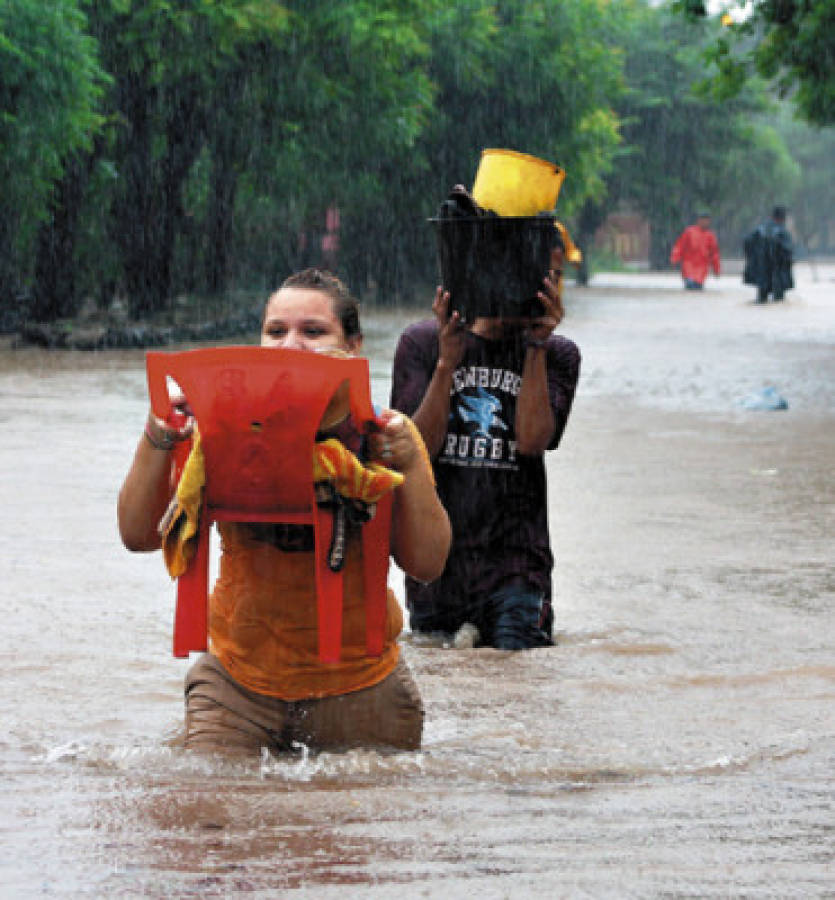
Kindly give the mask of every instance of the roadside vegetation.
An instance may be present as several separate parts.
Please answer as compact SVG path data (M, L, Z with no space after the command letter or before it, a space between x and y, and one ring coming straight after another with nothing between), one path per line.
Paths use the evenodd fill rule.
M767 26L730 28L691 7L650 6L641 0L479 0L450 4L445 0L288 0L7 0L0 7L0 330L71 320L92 309L132 321L171 317L185 296L207 303L268 290L294 269L320 263L333 265L360 296L379 305L410 303L435 267L435 237L428 221L453 183L471 183L482 147L508 146L556 161L569 173L557 209L583 247L612 210L627 207L650 223L650 265L663 269L674 237L700 207L709 208L722 244L736 249L743 233L777 201L790 206L801 241L820 244L834 207L830 173L834 152L831 68L782 61ZM766 64L741 65L760 40L772 48ZM833 0L806 3L825 21Z

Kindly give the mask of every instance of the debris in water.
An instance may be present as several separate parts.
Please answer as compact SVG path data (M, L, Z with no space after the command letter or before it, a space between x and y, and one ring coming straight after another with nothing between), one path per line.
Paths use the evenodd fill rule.
M758 391L754 392L743 399L742 404L745 409L768 411L788 409L788 403L786 399L780 395L774 386L767 386Z

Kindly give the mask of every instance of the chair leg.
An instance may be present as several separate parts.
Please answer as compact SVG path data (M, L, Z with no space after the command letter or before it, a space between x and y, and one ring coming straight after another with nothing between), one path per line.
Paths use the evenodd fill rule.
M316 580L319 657L322 663L335 663L340 661L342 645L343 594L343 579L341 571L333 572L328 565L328 551L330 547L333 530L333 513L327 509L316 507L314 517Z
M190 652L204 652L208 645L208 584L209 550L211 522L201 521L195 556L184 574L178 578L176 607L174 625L173 653L175 657L187 657ZM205 520L205 507L201 512L201 520Z

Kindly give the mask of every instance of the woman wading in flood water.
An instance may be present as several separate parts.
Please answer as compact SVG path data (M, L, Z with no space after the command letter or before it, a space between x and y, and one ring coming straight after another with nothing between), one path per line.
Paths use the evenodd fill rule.
M424 714L421 698L395 641L403 625L399 605L389 589L387 599L387 622L381 657L366 655L360 524L349 525L345 552L343 644L339 663L323 664L317 656L317 617L312 526L220 522L220 574L209 601L209 648L188 671L185 687L187 748L205 750L284 751L297 741L318 750L363 747L416 748L420 745ZM435 491L431 467L420 435L407 417L386 409L380 416L383 430L364 438L346 422L335 435L362 460L377 460L390 470L394 486L390 541L391 553L398 565L416 580L431 581L442 572L450 544L450 523ZM288 278L266 303L261 336L262 347L356 354L362 342L357 303L337 278L320 270L306 270ZM171 450L192 435L193 419L176 429L150 413L118 498L118 523L123 544L131 551L161 550L166 532L159 525L170 508L177 514Z

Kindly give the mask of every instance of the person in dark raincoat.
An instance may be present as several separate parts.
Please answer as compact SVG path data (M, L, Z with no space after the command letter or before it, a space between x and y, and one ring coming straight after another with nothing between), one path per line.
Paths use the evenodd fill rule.
M744 239L743 245L745 260L743 275L743 283L757 286L757 303L765 303L771 295L775 301L782 301L786 291L794 287L792 272L793 253L794 249L792 238L785 225L786 217L786 207L776 206L772 213L771 218L762 223Z

